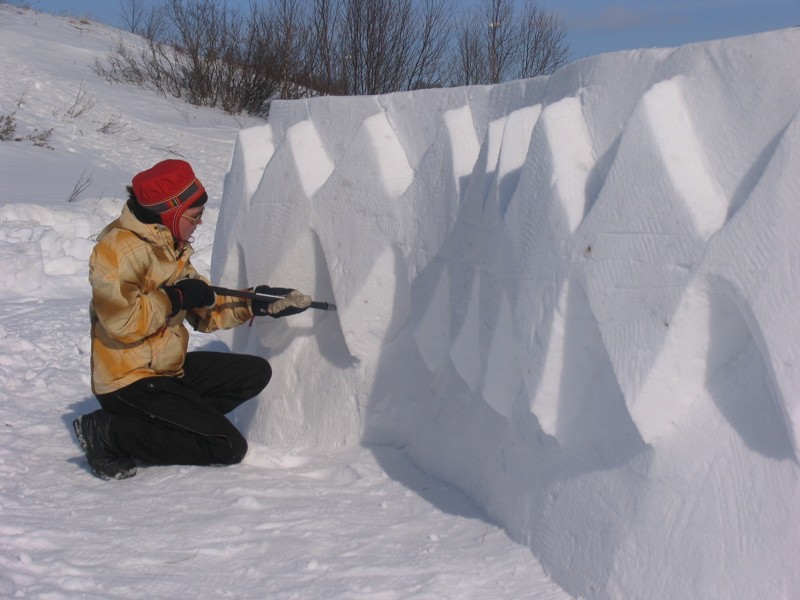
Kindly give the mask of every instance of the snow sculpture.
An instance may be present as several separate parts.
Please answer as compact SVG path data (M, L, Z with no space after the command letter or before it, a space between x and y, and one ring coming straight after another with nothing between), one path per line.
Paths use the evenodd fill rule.
M399 444L424 469L463 490L535 554L567 592L591 598L680 597L790 597L800 595L800 576L793 562L800 549L798 490L798 435L800 431L800 267L799 68L796 61L775 61L800 52L800 31L787 31L666 50L617 53L579 61L548 77L495 86L425 91L376 97L331 98L275 103L268 126L242 132L227 180L212 267L212 278L229 286L266 282L297 287L338 305L338 314L307 313L285 322L261 321L232 341L237 350L263 353L273 361L276 376L256 410L238 416L252 441L273 444Z

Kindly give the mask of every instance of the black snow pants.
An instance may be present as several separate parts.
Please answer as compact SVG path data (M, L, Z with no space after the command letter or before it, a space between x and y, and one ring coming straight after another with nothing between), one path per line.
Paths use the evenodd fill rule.
M114 392L97 396L101 406L111 415L110 438L120 452L142 462L153 465L167 465L172 464L195 465L235 464L243 459L247 451L247 443L244 437L224 415L263 390L271 378L271 366L261 357L240 354L209 352L189 352L186 357L183 377L154 377L142 379Z

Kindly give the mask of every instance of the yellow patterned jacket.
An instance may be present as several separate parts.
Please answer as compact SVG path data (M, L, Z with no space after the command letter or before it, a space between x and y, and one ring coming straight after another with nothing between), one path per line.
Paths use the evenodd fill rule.
M164 225L141 223L125 205L120 217L102 231L90 258L89 275L92 291L90 310L92 349L92 391L96 394L110 393L145 377L160 376L182 376L189 335L184 323L185 319L197 330L205 332L234 327L247 321L253 316L248 301L218 295L214 307L179 312L170 318L171 303L163 287L185 278L202 278L189 261L193 250L187 245L181 252L175 249L172 235Z

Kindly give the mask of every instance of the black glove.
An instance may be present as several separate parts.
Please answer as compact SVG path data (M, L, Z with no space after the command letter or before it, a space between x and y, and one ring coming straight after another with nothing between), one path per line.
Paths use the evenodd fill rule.
M311 303L311 297L303 294L301 292L287 288L275 288L264 285L259 285L253 290L257 293L279 296L281 298L259 300L253 299L251 305L254 315L268 315L274 318L279 318L300 313L308 309Z
M200 279L185 279L177 282L172 286L165 286L163 289L167 294L172 305L172 315L177 314L181 310L187 310L189 309L212 306L215 302L215 294L209 285L204 281Z

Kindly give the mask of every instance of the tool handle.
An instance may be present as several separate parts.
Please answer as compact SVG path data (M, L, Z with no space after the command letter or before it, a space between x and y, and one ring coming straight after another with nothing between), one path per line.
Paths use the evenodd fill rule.
M221 295L247 299L257 299L255 300L271 299L275 300L282 299L284 296L232 289L215 286L210 287L216 293ZM336 311L336 306L326 302L318 301L311 301L310 308L328 311Z

